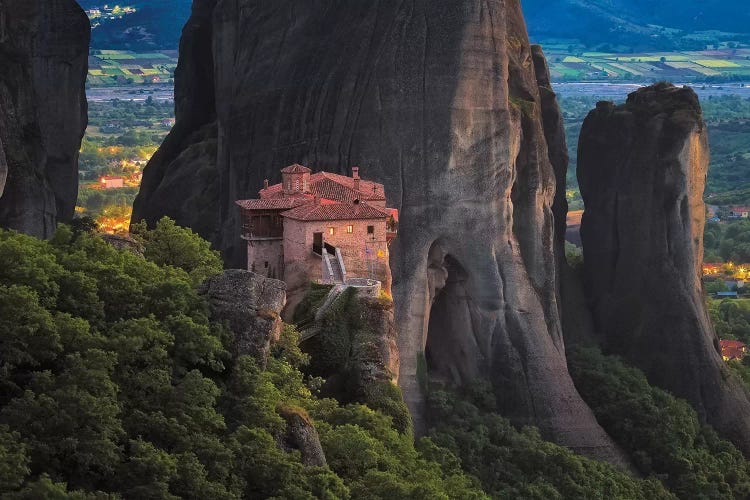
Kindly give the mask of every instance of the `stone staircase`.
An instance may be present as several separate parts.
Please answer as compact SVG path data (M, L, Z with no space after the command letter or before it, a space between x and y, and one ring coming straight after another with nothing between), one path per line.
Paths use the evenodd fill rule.
M330 253L328 250L324 250L322 255L324 262L324 268L327 272L328 275L324 277L324 281L333 284L342 284L346 282L346 270L340 249L336 248L335 251L335 255Z

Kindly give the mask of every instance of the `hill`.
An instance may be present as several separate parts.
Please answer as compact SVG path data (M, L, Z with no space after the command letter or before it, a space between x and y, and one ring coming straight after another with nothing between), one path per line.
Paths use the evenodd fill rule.
M733 41L750 42L750 9L740 0L712 0L683 2L679 0L590 0L562 0L550 3L543 0L523 0L523 5L532 39L545 44L562 40L592 47L610 46L621 52L651 50L700 50L710 45ZM90 15L94 27L92 44L93 48L126 50L177 49L182 28L190 14L192 0L129 0L120 5L121 9L132 8L134 12L112 14L113 6L102 0L79 0L79 4L88 11L101 11L101 15Z
M553 3L542 0L525 0L523 4L531 37L540 43L558 39L575 40L589 47L608 45L623 51L642 50L702 49L707 45L725 42L747 41L750 37L747 27L750 23L750 10L745 2L734 0L681 1L677 0L561 0Z
M92 47L96 49L144 50L159 49L177 49L182 29L190 14L192 0L127 0L117 8L103 0L79 0L79 4L87 11L92 23Z

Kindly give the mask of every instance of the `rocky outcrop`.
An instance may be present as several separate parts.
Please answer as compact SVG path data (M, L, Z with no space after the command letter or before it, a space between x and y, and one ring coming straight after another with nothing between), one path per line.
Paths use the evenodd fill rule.
M354 402L373 403L369 399L374 387L382 383L393 383L399 378L399 354L397 344L398 333L394 321L394 308L391 299L371 296L357 288L338 285L331 290L314 315L314 320L306 324L301 334L301 347L312 356L310 369L313 374L326 378L325 393L343 402Z
M269 355L272 343L279 340L282 327L280 314L286 302L286 285L281 281L265 278L252 272L240 270L227 270L222 274L208 279L199 289L199 294L206 298L210 306L212 320L219 323L227 323L234 337L233 346L233 358L247 355L255 358L264 368Z
M623 106L602 102L588 116L583 126L578 153L578 178L586 208L582 224L586 291L593 310L596 328L608 352L618 354L645 372L652 383L690 401L701 417L734 442L746 453L750 453L750 402L739 382L730 375L720 356L718 341L707 314L701 287L705 209L702 196L709 162L707 133L697 96L691 89L660 84L633 92Z
M0 226L15 229L41 237L52 235L57 221L69 221L73 217L78 187L78 153L87 122L87 106L84 88L87 73L90 26L86 15L74 0L4 0L0 8L0 101L0 138L6 162L0 158L0 178L2 178L2 164L7 162L7 178L0 202Z
M279 445L282 450L289 452L296 450L300 451L302 462L305 466L314 467L323 467L327 465L327 461L320 440L318 432L310 418L304 409L290 406L283 406L277 409L277 410L287 424L285 435L280 436Z
M280 281L263 277L252 272L241 270L227 270L223 274L212 277L199 287L198 293L205 298L209 304L212 322L227 324L233 335L232 359L236 360L240 356L251 356L257 361L261 368L265 369L273 344L280 340L281 331L283 326L280 314L286 303L286 285ZM289 405L281 405L276 410L286 423L285 431L277 436L277 443L280 449L288 452L296 450L301 453L302 462L307 466L326 466L326 460L316 428L304 409Z
M201 232L220 247L229 263L240 266L244 258L235 200L254 196L266 178L276 181L280 167L293 163L344 173L357 164L371 177L385 184L390 205L401 209L399 237L393 247L395 322L399 326L400 384L419 430L424 424L423 396L416 375L422 358L429 374L461 384L479 376L491 378L503 411L517 422L538 425L546 437L588 454L619 461L619 454L576 391L567 371L557 296L552 214L555 180L542 121L541 96L519 0L478 2L447 0L356 2L281 0L273 2L196 0L183 40L183 57L177 79L180 113L176 130L147 168L134 216L152 222L199 195L206 188L195 179L200 167L213 160L199 155L192 161L174 161L188 150L188 138L216 120L215 195L196 211L180 210L178 222L199 229L203 219L215 217L216 225ZM211 55L198 53L213 46Z

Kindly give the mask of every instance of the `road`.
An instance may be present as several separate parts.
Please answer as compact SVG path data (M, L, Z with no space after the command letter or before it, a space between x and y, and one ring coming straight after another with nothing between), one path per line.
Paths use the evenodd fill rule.
M108 87L86 88L87 97L89 102L100 102L109 101L114 99L140 101L144 101L150 96L157 101L170 101L174 100L174 91L173 86L166 84L162 85L134 85L118 87Z
M144 101L150 96L157 101L174 101L174 91L172 86L166 85L135 85L116 87L87 88L87 94L89 102L100 102L114 99ZM622 100L630 93L647 84L630 83L582 82L558 82L552 84L555 91L560 97L592 96L603 99ZM744 84L740 83L718 84L698 84L693 86L702 100L710 96L733 95L739 95L750 98L750 82Z
M581 82L558 82L553 84L553 88L559 97L593 96L597 98L621 101L630 93L648 84L629 83ZM712 96L737 95L750 98L750 82L744 83L737 82L726 84L687 84L695 89L701 99L705 99ZM677 82L676 85L685 85Z

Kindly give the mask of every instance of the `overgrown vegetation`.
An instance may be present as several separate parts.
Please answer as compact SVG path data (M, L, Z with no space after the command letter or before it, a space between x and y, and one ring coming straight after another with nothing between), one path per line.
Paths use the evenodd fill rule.
M314 321L315 314L324 302L330 288L313 284L295 312L298 327L316 330L314 336L303 343L303 350L310 355L311 363L304 369L310 375L324 379L322 394L347 403L362 403L391 417L395 428L401 433L411 434L411 417L403 399L400 388L388 379L371 380L375 371L386 371L387 367L379 366L383 361L378 350L378 343L384 340L374 338L384 333L370 331L365 318L368 313L385 314L393 308L392 300L384 298L359 298L355 288L349 288L341 293L322 315L319 321Z
M622 363L619 359L605 356L595 349L579 349L569 353L569 368L579 391L594 412L599 422L613 439L629 454L642 474L657 476L680 498L730 499L750 497L750 465L732 444L719 438L711 428L701 425L697 415L688 403L649 385L643 373Z
M750 262L750 222L744 221L737 221L727 224L721 224L713 222L708 223L704 232L705 262L724 262L745 263Z
M543 440L536 429L528 427L518 430L507 420L497 414L495 400L490 388L482 384L462 389L462 397L447 391L434 391L429 396L427 413L434 426L429 434L434 443L448 450L459 459L464 470L480 479L482 485L492 498L555 499L583 499L606 498L631 499L675 499L656 479L638 480L609 465L579 456L567 449ZM445 452L437 447L436 457Z
M0 235L0 285L0 496L4 499L170 498L221 499L256 498L312 499L317 498L486 498L474 480L462 473L455 460L433 461L415 448L410 434L396 431L390 417L361 405L341 406L334 400L317 398L299 369L308 359L297 347L296 330L287 326L264 371L249 356L233 360L228 353L230 337L224 326L210 322L207 307L193 286L199 278L220 270L216 257L197 236L166 221L154 231L138 234L145 241L145 256L114 249L97 236L63 226L49 243L5 230ZM286 425L283 416L291 407L307 414L315 422L330 466L305 467L298 452L282 452L276 440ZM177 256L164 248L180 248Z
M750 345L750 300L746 299L726 299L724 300L708 300L708 311L717 334L721 339L738 340Z

